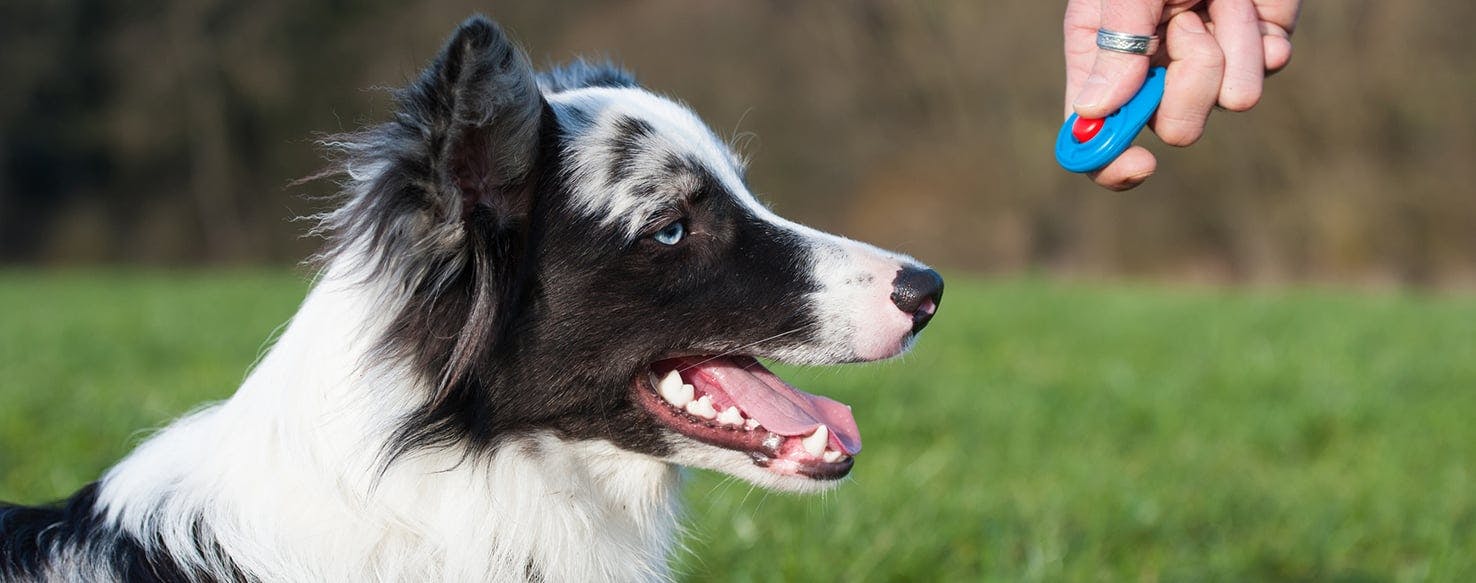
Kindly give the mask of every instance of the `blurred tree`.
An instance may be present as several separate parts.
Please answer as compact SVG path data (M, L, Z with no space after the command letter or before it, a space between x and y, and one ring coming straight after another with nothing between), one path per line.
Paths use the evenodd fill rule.
M912 252L938 264L997 272L1041 269L1065 274L1150 276L1220 282L1336 281L1436 285L1476 284L1476 127L1476 76L1465 23L1476 20L1476 4L1349 1L1307 5L1291 69L1270 81L1264 102L1250 114L1216 116L1203 142L1182 152L1152 145L1164 158L1159 178L1129 195L1107 194L1055 167L1049 151L1060 117L1059 4L895 0L695 3L678 0L473 3L433 0L409 7L385 1L324 3L155 0L125 4L71 0L0 5L0 249L0 261L185 263L296 260L314 247L290 218L310 212L332 184L289 190L284 185L318 167L312 136L382 119L389 98L382 89L408 80L458 20L479 9L502 21L544 62L580 55L610 56L632 68L649 88L684 99L752 158L751 186L780 210L806 222Z

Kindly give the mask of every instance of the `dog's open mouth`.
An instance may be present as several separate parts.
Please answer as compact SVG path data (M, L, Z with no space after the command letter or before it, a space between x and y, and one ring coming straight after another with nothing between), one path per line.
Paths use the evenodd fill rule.
M809 394L790 386L751 356L690 356L654 362L645 373L637 375L635 391L637 400L669 429L701 442L746 453L758 465L780 474L800 475L816 479L838 479L848 474L853 464L853 456L861 450L860 434L849 406L825 397Z

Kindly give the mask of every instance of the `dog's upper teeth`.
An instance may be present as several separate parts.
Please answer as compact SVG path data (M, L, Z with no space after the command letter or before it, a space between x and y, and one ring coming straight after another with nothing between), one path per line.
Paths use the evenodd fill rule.
M829 433L827 426L821 424L813 433L802 440L802 444L807 453L816 457L820 456L825 450L828 443Z
M735 406L731 406L719 414L717 419L720 424L728 426L732 426L741 425L744 421L744 417Z
M845 456L839 451L831 449L827 449L822 456L823 460L827 463L835 463L841 460Z
M760 424L757 420L750 418L745 421L745 429L751 431L758 428Z
M693 398L695 390L693 386L684 384L678 372L674 370L666 375L658 384L658 391L664 400L677 407L685 407Z
M717 412L711 402L710 396L705 395L700 398L687 404L686 409L688 413L706 419L713 419L717 416Z

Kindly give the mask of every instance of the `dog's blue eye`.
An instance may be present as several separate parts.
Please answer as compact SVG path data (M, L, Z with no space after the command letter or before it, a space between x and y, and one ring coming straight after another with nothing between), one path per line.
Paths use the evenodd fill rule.
M655 233L652 237L658 242L668 246L677 244L686 236L686 230L684 224L680 221L675 221Z

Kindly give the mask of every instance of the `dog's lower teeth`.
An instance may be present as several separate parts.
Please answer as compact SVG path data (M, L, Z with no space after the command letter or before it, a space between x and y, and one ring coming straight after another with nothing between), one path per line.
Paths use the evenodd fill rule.
M685 407L693 400L695 389L692 385L684 384L678 372L673 370L660 380L657 387L659 393L665 401L679 408Z
M709 420L716 418L718 414L711 402L710 396L705 395L700 398L687 404L686 411L691 414Z
M756 429L761 426L758 421L754 419L747 419L744 424L746 430L751 431Z
M806 452L812 456L819 457L825 451L829 438L829 431L826 425L819 425L811 435L806 437L802 440L802 444Z
M743 424L744 420L742 415L736 407L731 406L718 415L717 420L720 424L727 426L735 426Z
M827 463L835 463L841 460L845 456L840 452L835 450L826 450L822 459Z

